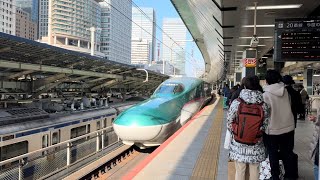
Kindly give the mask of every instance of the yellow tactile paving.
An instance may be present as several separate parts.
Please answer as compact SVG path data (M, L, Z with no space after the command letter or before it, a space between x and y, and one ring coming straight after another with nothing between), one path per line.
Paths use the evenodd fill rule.
M217 175L218 166L219 158L220 143L221 139L221 133L224 116L223 118L223 114L222 103L220 99L217 105L217 113L213 120L213 123L210 129L209 133L207 137L204 145L200 153L197 161L192 173L191 180L204 179L212 179L210 180L216 179Z

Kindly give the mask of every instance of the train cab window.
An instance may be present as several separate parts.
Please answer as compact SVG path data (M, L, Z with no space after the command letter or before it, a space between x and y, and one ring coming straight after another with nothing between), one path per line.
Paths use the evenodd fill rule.
M58 144L60 142L60 138L59 134L61 133L58 132L54 132L52 135L52 145Z
M171 83L167 83L169 84L164 84L159 87L156 92L156 93L167 94L171 94L175 93L174 94L182 92L184 90L183 85L179 84Z
M16 144L11 144L6 146L0 147L0 161L3 161L20 155L28 153L28 141L21 141L23 142L14 143Z
M47 135L43 135L42 138L42 148L48 147L49 144L48 139L48 135L46 134Z
M97 130L100 130L101 126L100 128L100 121L97 121Z

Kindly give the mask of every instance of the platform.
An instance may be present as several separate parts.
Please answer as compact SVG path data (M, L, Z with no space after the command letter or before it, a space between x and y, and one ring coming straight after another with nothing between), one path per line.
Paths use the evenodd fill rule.
M149 156L125 176L122 178L125 179L166 179L174 180L181 179L213 179L224 180L228 179L228 168L227 164L228 160L228 151L223 148L224 137L226 130L226 112L222 108L222 102L220 98L213 104L208 106L201 111L190 121ZM312 123L307 121L298 121L298 123L295 135L295 151L299 156L299 180L308 180L313 179L313 166L308 157L310 140L311 140L313 129Z

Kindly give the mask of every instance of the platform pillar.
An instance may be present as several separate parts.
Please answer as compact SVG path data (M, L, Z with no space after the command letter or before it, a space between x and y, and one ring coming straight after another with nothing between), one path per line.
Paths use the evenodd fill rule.
M243 65L242 70L242 78L250 75L256 75L256 67L245 67L244 63ZM257 51L258 50L254 49L249 48L251 49L246 49L243 53L243 58L241 59L252 58L256 58L257 56Z
M313 69L309 68L308 69L304 69L303 78L303 86L304 86L306 90L309 95L313 95Z

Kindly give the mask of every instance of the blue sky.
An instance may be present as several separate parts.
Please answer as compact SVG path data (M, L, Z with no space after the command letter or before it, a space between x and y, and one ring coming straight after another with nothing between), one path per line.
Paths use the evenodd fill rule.
M134 0L132 1L140 7L150 7L155 8L157 25L161 26L162 27L163 18L175 18L179 17L179 16L175 9L170 0ZM186 71L187 75L192 76L193 76L193 71L192 64L188 62L192 61L191 58L190 54L192 53L192 48L193 50L193 57L194 61L193 62L197 61L198 67L203 67L204 65L203 59L202 56L195 43L191 42L193 43L188 42L187 45L186 51L188 52L186 56L188 60L186 63ZM162 40L162 34L161 30L157 28L156 30L158 39ZM188 32L187 37L187 39L190 40L192 39L191 35Z

